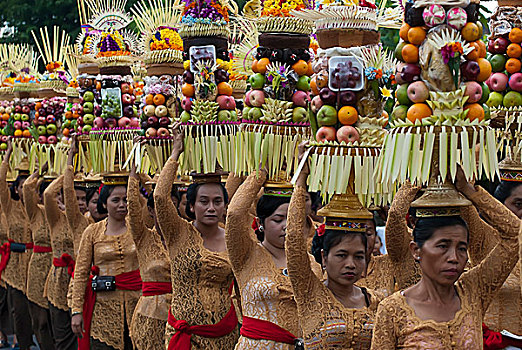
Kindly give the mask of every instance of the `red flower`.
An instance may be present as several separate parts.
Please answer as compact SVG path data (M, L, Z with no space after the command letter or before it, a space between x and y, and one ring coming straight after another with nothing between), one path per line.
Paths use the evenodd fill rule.
M317 229L316 231L318 236L320 237L324 235L325 233L325 224L321 224Z
M258 231L259 229L259 228L256 218L254 218L251 226L254 231Z

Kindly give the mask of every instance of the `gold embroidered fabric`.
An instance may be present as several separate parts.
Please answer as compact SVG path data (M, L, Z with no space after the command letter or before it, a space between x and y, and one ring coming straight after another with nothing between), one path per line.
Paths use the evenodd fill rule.
M369 290L370 306L359 309L346 308L338 301L332 293L316 275L311 267L307 249L306 238L302 235L305 228L306 212L306 189L300 186L296 186L290 204L288 214L288 223L286 241L287 264L297 304L300 322L306 349L317 350L325 350L334 348L351 349L366 349L370 348L376 310L378 304L383 298L382 294Z
M107 218L88 227L82 236L79 253L76 260L75 279L73 286L72 312L82 312L85 293L92 265L98 266L100 270L100 276L114 276L139 269L135 243L129 230L122 234L114 236L106 235ZM91 337L101 341L106 344L120 350L124 349L124 321L130 327L132 316L136 305L141 294L141 291L116 290L116 291L97 293L91 326Z
M74 257L74 249L72 236L65 213L59 208L57 198L64 184L65 179L63 175L53 181L47 188L44 193L44 204L46 219L48 223L50 232L51 244L53 249L52 258L59 258L65 253ZM68 273L68 267L56 267L52 264L47 277L45 289L45 294L50 303L57 308L64 311L68 311L69 307L67 298L69 285L71 279Z
M25 209L21 201L16 201L11 198L10 192L6 180L8 168L8 164L5 159L0 166L0 203L2 210L6 217L8 225L8 238L20 243L28 243L32 242L31 232L29 228L29 223ZM2 275L8 285L26 294L28 265L33 251L29 250L24 253L10 253L10 259Z
M8 239L8 226L6 217L0 207L0 244L4 244ZM0 282L0 287L6 288L4 287L6 287L4 274L3 273Z
M139 188L139 180L130 176L128 186L127 196L129 212L129 228L136 246L142 282L170 282L170 266L166 249L160 237L155 228L149 229L142 218L142 203ZM171 293L162 295L148 296L141 296L135 309L131 325L131 331L132 337L138 349L159 349L164 348L165 338L165 327L171 300Z
M372 341L372 349L377 350L400 349L431 349L436 350L456 349L469 350L482 349L483 345L482 330L482 320L491 301L506 279L518 260L516 253L518 246L517 236L520 230L520 221L514 214L484 191L479 197L472 198L473 202L484 215L492 227L498 230L500 239L495 247L481 263L462 275L455 285L461 301L461 308L450 322L436 322L432 320L421 320L416 316L414 311L408 304L402 292L398 292L381 302L378 308L375 329Z
M520 285L520 259L516 266L493 299L485 315L484 322L491 330L499 332L503 330L507 330L513 334L522 335L522 293ZM461 210L462 216L468 224L470 232L474 232L470 237L470 242L468 250L472 266L478 265L496 245L500 241L498 231L486 222L481 219L475 207L470 206ZM491 211L497 211L496 203L483 199L487 198L485 190L477 186L477 192L469 199L480 208L480 213L487 218L491 216Z
M229 288L234 280L227 252L213 252L203 247L203 240L199 232L193 225L179 216L170 197L171 188L176 175L178 162L171 158L165 165L160 175L154 194L156 213L160 228L166 242L171 265L171 275L173 294L171 306L171 311L174 317L179 320L185 320L190 325L206 325L218 323L227 313L231 306L231 299L229 295ZM237 329L231 333L221 338L206 338L193 335L191 339L192 349L219 350L226 350L233 349L238 337ZM176 331L168 324L166 330L166 345Z
M358 285L363 286L381 292L386 296L390 295L398 289L404 289L416 283L420 280L421 273L420 269L415 262L409 250L409 244L411 240L411 232L406 223L406 215L410 207L410 203L413 201L418 190L409 184L403 184L396 194L389 210L385 231L386 239L386 248L389 254L378 256L372 256L367 268L366 277L358 281Z
M38 193L39 178L31 176L25 181L23 186L24 204L29 221L29 227L32 233L32 237L34 245L49 247L51 246L49 231L49 227L46 220L43 205L39 204L39 191ZM43 308L48 308L48 300L44 296L45 283L52 263L52 253L33 253L28 266L27 293L27 298L32 302Z
M266 179L266 174L255 174L250 175L237 191L228 209L226 232L227 248L234 273L240 289L243 316L269 321L287 330L297 337L301 336L300 322L297 316L297 307L292 288L290 278L284 275L282 270L277 268L270 253L263 247L259 243L251 228L252 219L249 213L249 209ZM257 340L241 337L235 349L290 349L294 346L265 340ZM312 256L308 254L308 265L313 267L313 272L321 277L322 273L320 266L314 261ZM288 214L287 223L295 219Z

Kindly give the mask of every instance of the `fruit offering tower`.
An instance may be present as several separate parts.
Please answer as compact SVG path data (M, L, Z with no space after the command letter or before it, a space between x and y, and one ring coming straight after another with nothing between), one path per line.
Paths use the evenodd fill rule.
M13 51L19 52L21 46L12 44L8 45L3 43L0 47L0 61L2 62L2 66L0 69L0 79L1 83L0 88L0 158L3 158L3 154L7 149L8 136L13 136L14 130L12 123L9 123L11 119L11 115L13 112L13 98L14 100L13 86L17 71L9 62L16 62L16 57L18 57Z
M307 8L308 2L300 0L280 1L265 0L259 3L255 0L251 0L245 6L243 13L245 17L249 18L257 25L259 46L253 51L252 72L248 80L248 90L245 95L242 122L242 134L246 152L238 168L238 172L248 173L264 165L268 168L270 180L289 181L297 167L297 145L303 140L310 139L310 127L308 119L307 107L310 101L310 77L312 73L310 43L310 35L313 29L313 22L307 19L299 18L291 14L291 10L302 10Z
M171 140L169 127L175 119L179 119L181 105L178 97L181 93L181 82L183 71L183 42L175 25L180 21L181 13L177 3L172 0L161 0L153 2L142 1L133 7L134 19L142 35L140 41L142 48L147 75L144 79L145 84L143 88L144 96L141 101L140 107L141 113L141 126L142 134L148 141L146 145L147 154L151 162L151 169L138 169L151 173L159 172L170 155ZM145 162L138 162L143 166Z
M236 136L238 127L236 102L233 96L233 89L229 82L230 58L228 44L228 38L230 34L229 20L229 12L237 13L237 8L234 2L229 2L217 0L188 0L184 7L179 28L179 33L183 40L183 51L184 67L181 106L183 110L179 120L184 123L185 139L185 147L192 151L183 155L180 165L182 173L188 173L192 171L199 173L214 173L219 167L228 172L234 170Z
M450 208L470 204L452 186L459 163L469 181L484 175L491 180L498 171L494 133L488 126L488 111L483 102L488 99L489 90L484 83L491 75L491 65L486 58L485 45L481 42L482 26L478 20L480 1L448 0L439 1L417 0L406 3L404 22L400 30L401 40L395 53L402 62L397 66L396 79L400 86L397 90L397 104L392 113L391 130L387 136L378 166L376 178L390 189L407 180L419 184L428 184L425 195L413 204L419 207L441 206L444 201Z

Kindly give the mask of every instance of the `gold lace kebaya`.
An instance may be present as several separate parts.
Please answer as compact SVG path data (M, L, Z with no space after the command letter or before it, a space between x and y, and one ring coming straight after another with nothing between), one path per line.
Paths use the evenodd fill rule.
M207 249L203 246L203 240L198 230L190 223L179 216L170 196L172 185L176 177L178 162L171 157L165 165L158 180L154 194L156 215L162 233L165 239L171 264L172 296L170 311L177 320L185 320L189 326L198 325L213 325L222 320L231 308L231 301L229 289L233 281L232 269L226 252L214 252ZM232 332L219 338L208 338L192 335L191 340L192 349L217 350L230 350L234 348L238 338L238 328ZM166 345L176 332L172 326L166 325Z
M129 228L135 242L140 269L141 278L145 287L147 282L156 282L165 283L171 289L170 266L166 248L155 228L149 229L143 219L142 214L142 208L146 204L139 191L139 180L131 176L128 183L127 197L129 210ZM167 320L168 312L171 302L171 292L147 296L142 295L136 306L130 328L133 342L137 349L163 349L165 342L165 327ZM146 287L142 293L146 292Z
M481 263L462 275L454 285L461 302L461 308L452 320L445 322L436 322L432 320L422 320L416 316L414 309L408 304L402 292L398 292L381 302L378 308L375 329L372 341L372 350L407 349L428 349L447 350L451 349L468 350L483 349L482 323L484 315L495 294L500 288L517 262L518 236L520 229L520 220L508 209L484 191L480 196L469 198L493 228L499 231L499 241ZM474 234L474 230L469 233Z
M344 307L326 286L322 280L318 278L311 268L305 238L302 233L305 227L305 215L306 189L296 185L290 204L288 215L288 224L286 240L286 249L288 268L297 304L299 318L306 350L324 350L336 348L343 349L370 349L372 335L376 310L379 303L383 298L382 294L368 289L369 303L367 307L357 309Z

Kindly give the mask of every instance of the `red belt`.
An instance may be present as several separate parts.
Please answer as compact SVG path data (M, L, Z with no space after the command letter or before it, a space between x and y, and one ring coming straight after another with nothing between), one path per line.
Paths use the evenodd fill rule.
M498 332L491 331L485 324L482 324L483 332L483 336L484 350L496 350L503 349L509 346L518 347L518 348L522 347L522 341L514 339L507 337L502 334Z
M68 271L68 274L72 277L74 272L75 262L73 258L69 255L69 254L65 253L59 258L53 258L53 265L56 267L67 267Z
M0 253L1 257L0 262L0 279L2 273L5 269L8 263L9 262L11 249L10 246L13 241L14 240L8 240L8 242L5 242L0 248Z
M189 326L185 320L176 320L172 314L170 308L168 315L168 324L172 326L177 331L171 338L167 350L187 350L191 349L191 335L196 335L207 338L218 338L230 334L238 326L238 321L235 309L232 302L228 312L218 323L211 325L197 325ZM231 294L234 283L231 284L229 292Z
M52 252L52 247L43 246L37 245L33 245L33 252L36 253L48 253ZM27 249L27 246L26 247Z
M240 332L241 335L245 337L257 340L268 340L288 344L295 344L296 338L293 334L279 326L271 322L264 320L243 316L243 323Z
M171 282L143 282L142 285L142 295L145 296L150 296L167 294L172 293L172 286Z
M96 265L91 268L91 274L89 278L89 282L86 288L83 310L84 325L85 331L81 338L78 339L78 350L90 350L90 331L93 311L96 300L96 294L92 289L91 283L94 276L99 274L99 269ZM120 290L130 290L134 291L141 290L142 283L139 269L130 272L126 272L115 276L116 288Z
M33 249L34 247L34 243L32 242L28 243L24 243L26 250L29 249Z

